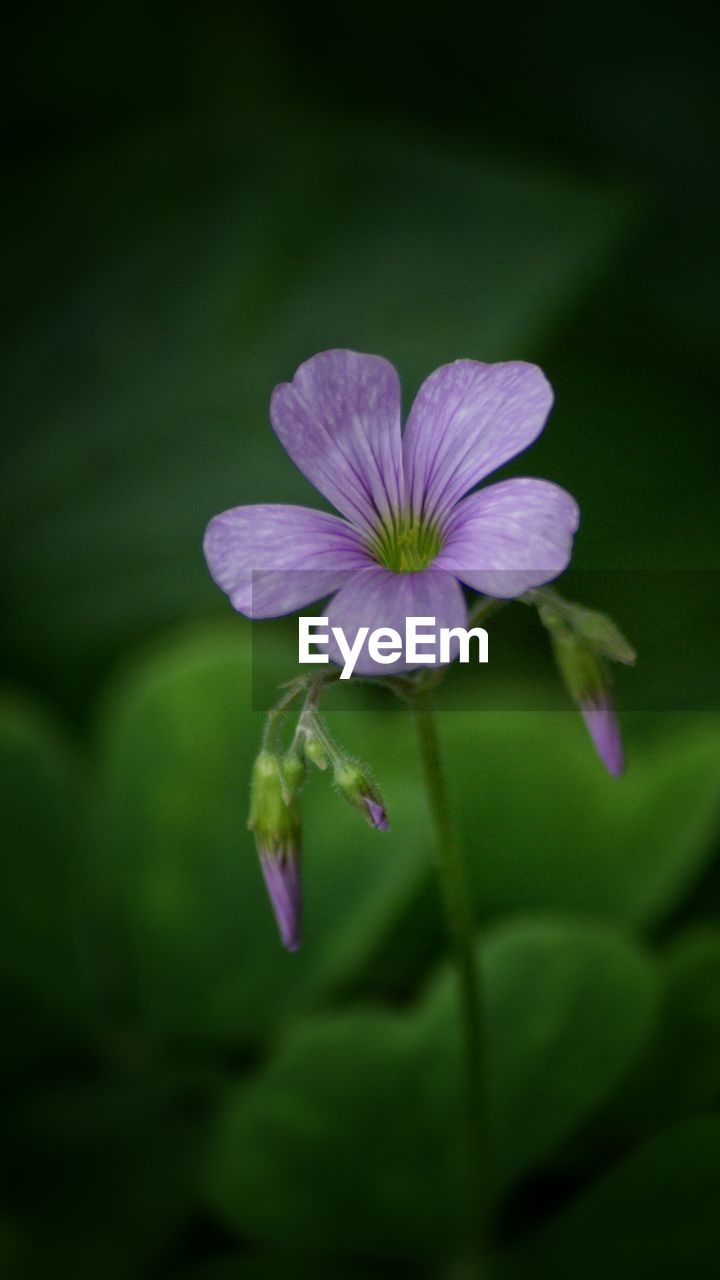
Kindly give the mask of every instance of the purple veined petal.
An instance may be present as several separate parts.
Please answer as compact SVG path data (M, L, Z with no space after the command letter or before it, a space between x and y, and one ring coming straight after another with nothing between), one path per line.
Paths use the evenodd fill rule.
M353 644L360 627L368 627L370 632L379 629L391 629L398 632L404 641L406 618L411 617L435 617L435 627L465 627L467 622L467 609L461 586L452 574L432 569L413 573L395 573L380 566L359 571L349 578L327 606L328 627L342 627L347 643ZM404 651L393 664L380 663L370 658L366 642L354 669L358 675L388 676L416 668L418 663L406 663ZM331 633L328 650L332 662L342 666L344 661L339 648Z
M490 364L469 360L460 360L437 369L422 385L411 410L403 440L406 487L413 512L441 519L460 498L486 477L528 447L541 432L553 402L552 389L538 366L520 361Z
M492 485L473 494L458 504L448 518L443 548L434 562L435 567L452 571L464 582L479 592L502 598L514 598L557 577L566 568L571 556L573 535L579 523L579 510L576 502L564 489L548 481L528 478L515 478Z
M382 357L343 350L332 350L320 353L299 366L292 382L278 385L273 392L270 409L271 422L287 453L315 487L364 534L370 535L380 521L399 509L404 500L401 435L401 398L399 378L393 366Z
M623 747L618 720L612 701L608 693L604 691L597 699L583 703L580 708L586 725L599 756L610 774L615 777L621 776L625 768Z
M295 852L277 851L267 851L260 849L260 860L264 879L283 945L292 952L299 948L301 939L302 896L299 855Z
M333 592L341 585L349 573L372 562L357 531L339 517L299 506L263 504L233 508L213 518L207 528L204 543L205 556L212 578L230 598L234 608L247 616L259 618L281 616Z

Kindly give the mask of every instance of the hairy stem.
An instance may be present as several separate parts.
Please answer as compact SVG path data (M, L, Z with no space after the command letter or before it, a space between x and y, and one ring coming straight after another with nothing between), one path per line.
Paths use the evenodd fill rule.
M421 686L414 701L416 724L426 786L436 839L437 865L447 926L456 969L466 1075L468 1137L471 1183L471 1214L475 1229L474 1238L478 1276L484 1275L488 1220L488 1174L487 1165L488 1135L486 1099L484 1026L481 983L463 860L450 808L430 690Z
M318 703L322 692L326 686L339 678L339 669L319 676L303 676L289 682L276 705L268 710L262 740L262 750L278 750L278 737L288 711L304 694L305 698L301 717L310 715Z

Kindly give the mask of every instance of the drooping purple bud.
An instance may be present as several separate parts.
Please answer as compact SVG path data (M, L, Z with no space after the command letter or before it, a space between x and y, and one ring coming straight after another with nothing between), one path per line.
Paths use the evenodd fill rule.
M369 815L371 824L378 830L385 831L389 831L389 824L384 806L368 795L364 795L363 799Z
M580 708L585 722L599 756L612 776L617 777L621 776L625 767L623 746L617 717L610 694L606 690L594 698L581 703Z
M589 645L586 640L566 625L565 621L548 611L542 619L549 631L557 664L569 692L581 712L600 758L613 777L620 777L624 770L624 756L619 726L610 692L609 677L602 659Z
M389 824L385 807L381 796L374 782L365 768L347 758L340 758L335 762L334 781L339 791L373 828L384 832L389 830Z
M302 898L299 854L298 850L263 849L258 842L258 850L265 882L283 945L290 951L298 950L301 940L301 924Z
M302 904L300 865L300 821L298 808L294 800L286 798L281 762L272 752L262 751L256 759L252 778L250 816L248 825L254 832L263 874L283 945L289 950L296 951L300 944Z

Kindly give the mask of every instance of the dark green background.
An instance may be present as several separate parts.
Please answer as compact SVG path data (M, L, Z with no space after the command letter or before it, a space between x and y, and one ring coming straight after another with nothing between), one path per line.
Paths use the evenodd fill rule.
M619 784L606 777L574 712L496 709L553 704L556 675L531 611L514 608L491 625L501 664L486 676L489 711L448 711L440 720L466 849L486 983L497 1279L699 1275L717 1262L720 1156L720 724L717 688L717 413L718 195L713 183L718 110L713 32L691 7L667 17L630 5L519 10L372 3L361 6L175 6L171 12L132 3L25 11L6 27L3 54L6 203L3 370L6 434L2 497L4 695L0 715L4 924L0 931L4 1145L0 1272L11 1277L182 1280L462 1276L468 1229L454 1008L414 741L403 709L372 690L352 712L333 691L335 733L373 766L391 812L391 835L370 832L317 775L304 792L306 944L294 958L280 950L245 821L249 773L263 719L251 706L251 665L262 682L285 679L283 624L250 631L209 581L199 548L207 519L237 502L319 500L285 456L266 421L270 389L313 352L335 345L382 353L397 363L408 400L433 367L455 357L537 360L554 383L558 403L542 441L512 469L553 478L576 494L584 514L569 591L589 582L640 646L638 669L617 679L630 768Z

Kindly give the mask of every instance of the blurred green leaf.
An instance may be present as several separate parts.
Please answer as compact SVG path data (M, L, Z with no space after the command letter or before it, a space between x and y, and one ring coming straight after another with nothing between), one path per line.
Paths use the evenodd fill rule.
M681 1275L696 1276L716 1273L720 1258L717 1213L720 1190L720 1117L704 1117L669 1131L631 1154L617 1167L604 1174L564 1212L506 1259L498 1269L498 1280L524 1280L529 1275L569 1280L582 1276L588 1280L607 1280L608 1275L647 1277L672 1280Z
M447 714L442 717L442 732L462 823L475 903L479 910L493 913L532 907L587 911L631 925L646 925L664 916L691 888L714 848L720 804L720 725L715 717L704 715L666 729L658 738L630 748L627 774L618 781L606 775L594 754L579 717L569 713L514 713Z
M667 999L662 1052L659 1065L661 1073L666 1076L668 1094L676 1107L701 1110L720 1100L720 927L708 924L685 933L672 942L662 963L661 972L665 980Z
M11 1061L21 1060L25 1052L42 1047L45 1037L73 1039L87 1023L90 1015L90 984L83 928L83 851L78 806L81 795L77 763L63 737L36 712L11 702L0 707L0 809L3 826L3 856L0 862L0 890L5 910L0 939L1 992L4 1028L2 1057Z
M672 941L660 958L663 1004L657 1031L604 1125L614 1125L622 1132L647 1136L661 1128L716 1105L720 1099L720 928L710 923L690 929Z
M260 1077L240 1088L220 1118L208 1179L208 1195L224 1222L241 1233L266 1242L292 1238L298 1249L363 1258L450 1256L461 1246L466 1213L462 1056L458 1042L455 994L449 976L444 974L419 1008L406 1015L364 1011L296 1028ZM651 1027L654 1008L654 973L641 954L613 934L572 923L529 921L507 926L488 937L481 950L486 996L494 1167L498 1190L548 1156L566 1135L601 1102L631 1065Z
M625 940L587 922L558 921L514 923L496 929L481 953L489 1042L489 1088L492 1105L493 1160L496 1184L501 1190L556 1151L565 1138L610 1094L634 1064L655 1026L658 1002L657 976L646 955ZM439 1016L450 1035L456 1013L452 975L445 976L431 1000L432 1016Z
M234 1097L218 1123L216 1152L210 1166L208 1196L225 1224L242 1234L267 1243L291 1239L298 1251L365 1259L434 1256L452 1246L460 1232L464 1200L460 1146L460 1115L455 1105L463 1084L454 1072L454 1057L435 1034L427 1040L420 1020L376 1012L357 1012L298 1027L262 1074Z
M168 1280L276 1280L283 1276L293 1280L380 1280L389 1279L394 1273L374 1268L370 1270L343 1262L339 1267L316 1257L305 1259L299 1258L296 1252L273 1252L266 1255L245 1254L237 1255L231 1254L173 1273Z
M372 956L409 901L424 870L424 816L416 805L413 779L407 774L399 737L403 710L383 716L381 733L367 714L352 713L344 744L364 756L372 746L372 763L390 810L393 829L385 835L371 830L331 789L328 777L313 772L303 798L306 939L299 953L288 955L280 945L247 821L251 763L259 748L263 715L250 709L251 658L250 625L236 617L223 627L200 627L162 645L123 679L105 715L102 739L101 874L108 898L119 904L125 921L129 960L143 1023L150 1036L243 1045L272 1028L278 1017L295 1016L349 978Z

